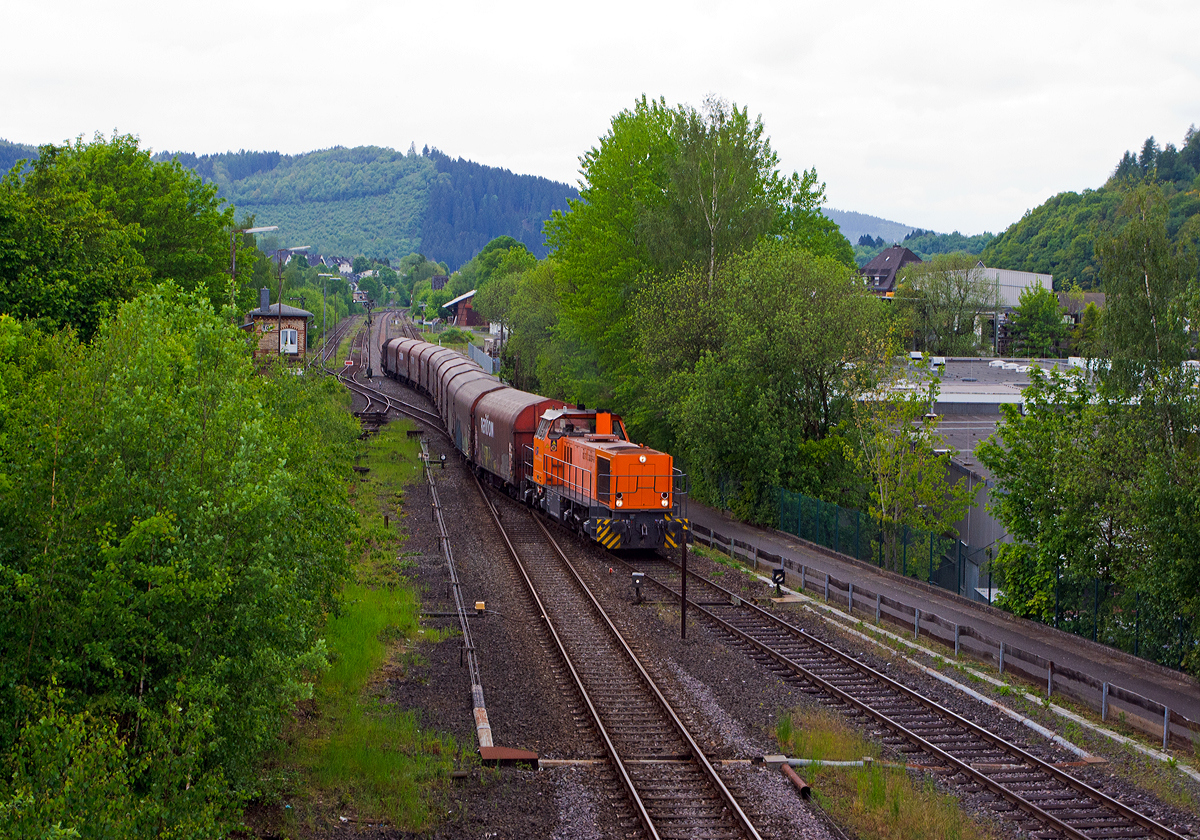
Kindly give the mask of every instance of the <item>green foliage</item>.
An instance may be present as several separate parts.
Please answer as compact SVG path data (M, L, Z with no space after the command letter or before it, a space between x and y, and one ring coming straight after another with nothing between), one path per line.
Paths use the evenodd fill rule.
M1200 169L1200 136L1192 126L1186 134L1183 147L1178 151L1170 144L1160 152L1152 137L1143 146L1141 159L1127 151L1106 185L1080 193L1061 193L1033 210L991 242L982 255L989 266L1054 274L1057 289L1067 288L1069 281L1076 281L1084 289L1102 290L1100 243L1116 235L1130 217L1121 209L1128 191L1144 182L1158 191L1166 203L1166 236L1174 244L1185 225L1200 214L1200 195L1195 175Z
M1123 223L1116 234L1103 238L1100 245L1106 293L1105 342L1112 364L1104 379L1127 393L1137 392L1139 384L1148 381L1153 384L1161 372L1174 370L1189 354L1193 344L1188 318L1186 290L1197 282L1197 260L1194 245L1184 237L1174 242L1168 234L1168 207L1161 187L1142 183L1128 192L1119 212Z
M204 185L199 177L176 163L155 163L131 135L114 135L109 141L99 134L89 144L80 139L64 146L43 146L34 167L21 178L21 188L30 195L85 194L93 206L111 216L118 226L141 238L136 244L154 283L170 280L186 291L201 291L216 307L228 299L229 233L235 219L231 208L222 209L215 186Z
M452 158L435 149L405 154L389 148L371 147L340 147L293 156L270 152L244 152L202 156L183 153L159 155L160 159L177 159L220 187L220 196L245 211L279 226L289 241L311 244L317 252L328 254L366 254L396 262L417 249L440 256L453 269L464 264L491 239L503 233L516 237L537 255L545 255L540 228L553 209L562 209L577 191L565 184Z
M22 744L61 743L62 762L117 761L123 749L128 785L160 811L163 831L217 811L249 778L262 751L273 743L282 717L309 690L308 675L323 666L324 648L316 632L341 585L351 513L346 505L344 478L357 428L341 407L336 384L275 369L256 375L240 332L215 313L204 297L164 286L125 305L88 346L66 333L47 335L28 329L1 329L0 461L11 469L0 490L0 754L12 757ZM28 730L37 713L32 701L57 681L63 713L47 734ZM94 718L96 741L83 743L71 733Z
M994 280L987 278L978 266L978 259L964 254L938 255L928 262L909 264L899 271L894 301L898 326L909 347L936 355L975 355L984 340L976 331L976 320L979 315L995 313L1000 305L998 284Z
M132 137L115 135L109 141L98 135L93 142L42 147L31 169L9 175L0 187L0 310L22 319L37 321L50 330L70 325L87 340L119 306L153 284L169 279L186 290L200 291L217 307L229 301L229 230L233 224L233 210L221 208L215 190L176 164L154 163Z
M881 388L872 396L855 402L853 412L859 446L853 456L870 487L870 515L879 522L883 532L882 559L887 568L900 572L902 560L900 538L902 525L922 531L945 532L965 513L970 503L968 489L962 481L951 484L946 479L953 453L937 429L939 417L929 414L929 406L936 402L938 387L937 378L930 378L926 392L905 392L895 388Z
M810 461L799 456L806 441L825 439L847 414L849 403L866 384L864 376L886 352L882 304L852 280L850 270L834 259L817 256L790 242L765 239L747 254L732 258L719 268L710 294L706 276L696 269L650 284L638 296L636 307L642 375L641 387L651 411L659 418L659 436L674 435L697 494L758 522L773 517L774 487L811 483ZM651 427L654 416L641 417L639 427Z
M559 336L582 352L571 354L557 390L591 404L616 402L623 411L637 403L634 351L636 326L630 305L645 275L671 276L688 265L703 271L711 287L720 265L770 234L788 236L846 260L839 238L819 216L823 190L814 171L784 177L777 170L777 161L760 119L749 120L748 111L715 99L707 100L703 114L688 106L669 108L664 100L642 99L613 118L609 133L581 158L585 185L569 213L556 213L546 225L548 243L554 251L563 288Z
M141 232L120 226L110 214L95 207L87 194L42 188L33 193L11 178L0 184L0 312L53 329L71 326L87 338L126 301L148 286L150 272L138 248L142 240Z
M897 242L910 249L925 261L939 254L963 253L973 255L981 254L996 236L990 232L969 236L957 232L942 234L918 229L910 232ZM863 235L853 249L854 258L858 266L862 267L892 245L892 241Z
M1018 304L1013 314L1013 330L1016 347L1015 355L1046 358L1056 354L1056 347L1066 338L1066 327L1063 322L1063 313L1057 297L1053 292L1040 286L1028 287L1021 291Z

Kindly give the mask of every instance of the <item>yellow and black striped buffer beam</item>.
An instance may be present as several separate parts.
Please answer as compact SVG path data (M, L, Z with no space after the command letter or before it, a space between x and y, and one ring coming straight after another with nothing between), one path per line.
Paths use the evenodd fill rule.
M667 524L664 536L664 539L667 545L673 548L678 547L678 543L686 538L686 533L689 529L690 523L688 519L672 517L669 514L664 517Z
M611 550L620 548L624 535L624 522L620 520L606 519L595 519L595 540L606 548Z

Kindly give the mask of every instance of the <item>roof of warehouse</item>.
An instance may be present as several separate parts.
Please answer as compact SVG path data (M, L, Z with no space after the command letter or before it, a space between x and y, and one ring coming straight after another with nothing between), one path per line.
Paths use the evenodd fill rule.
M477 290L474 289L442 305L442 308L446 308L469 298L475 295Z

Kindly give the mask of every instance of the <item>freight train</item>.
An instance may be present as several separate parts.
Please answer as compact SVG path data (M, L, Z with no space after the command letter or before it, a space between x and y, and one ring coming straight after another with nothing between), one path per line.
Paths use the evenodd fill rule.
M676 547L687 531L685 477L674 465L670 455L630 441L620 417L605 410L591 410L509 387L458 352L414 338L387 339L381 349L383 373L430 396L455 447L480 474L515 497L610 549Z

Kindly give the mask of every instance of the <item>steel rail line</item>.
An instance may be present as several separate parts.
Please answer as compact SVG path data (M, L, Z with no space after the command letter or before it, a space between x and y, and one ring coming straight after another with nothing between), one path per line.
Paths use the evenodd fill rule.
M386 416L388 411L393 411L423 423L448 438L441 416L387 394L380 390L356 381L353 376L362 366L361 356L365 342L362 340L363 332L356 339L359 345L357 349L352 347L351 356L352 361L356 352L360 355L353 365L344 367L340 370L334 371L321 368L326 373L335 376L345 387L366 399L366 405L360 415L371 413L371 406L377 403L382 406L382 414Z
M1072 840L1096 840L1107 837L1155 836L1169 840L1183 840L1183 836L1071 775L846 654L717 584L689 570L689 577L718 595L720 601L687 600L690 606L727 633L853 709L857 709L954 770ZM983 741L1027 766L996 764L995 776L1017 776L1008 782L1034 788L1048 807L1040 807L1017 791L914 730L915 724L931 731L938 728L906 709L886 712L876 706L899 698L935 715L972 738ZM942 728L938 735L948 745L958 739L960 752L978 748ZM1085 802L1070 802L1052 793L1049 782L1066 787ZM646 578L678 598L680 593L665 582L648 574ZM673 561L660 558L651 562L666 565L677 578L680 567ZM802 662L796 660L798 652L817 655ZM713 608L728 612L730 621L716 614ZM781 642L792 644L793 650L781 652ZM854 695L846 688L857 688L866 698ZM906 725L896 718L906 716L913 721ZM1135 827L1144 833L1134 835L1127 832ZM643 570L642 561L629 566ZM794 649L797 641L808 651ZM1063 811L1061 819L1051 811Z
M528 564L538 558L522 559L494 504L476 478L477 487L572 678L644 828L656 840L662 836L655 821L676 820L672 836L740 836L760 840L759 834L604 610L544 525L529 511L527 521L534 524L561 564L542 577L548 590L562 584L561 567L566 567L574 584L571 596L545 590L544 595L578 602L580 593L592 618L586 628L577 627L569 639L595 641L598 627L610 645L615 643L616 652L607 663L599 664L594 646L585 661L593 676L589 681L581 671L585 664L577 664L564 629L573 620L566 603L549 604L534 585ZM623 696L619 709L600 709L601 701L592 698L613 691L609 685L597 685L596 669L600 668L611 682L618 680L618 669L631 672L665 720L667 730L686 745L686 753L669 755L677 772L690 766L700 771L685 779L677 775L675 781L693 783L691 795L675 786L668 791L648 789L647 768L669 756L659 753L635 767L623 754L624 747L636 748L627 730L620 733L621 712L628 718L628 695ZM642 729L652 729L656 722L645 716L633 722ZM721 806L720 812L702 804L702 797L715 798ZM688 813L681 815L675 809L681 802ZM690 821L689 825L679 826L678 821ZM607 717L616 728L604 724ZM697 787L704 784L707 794Z

